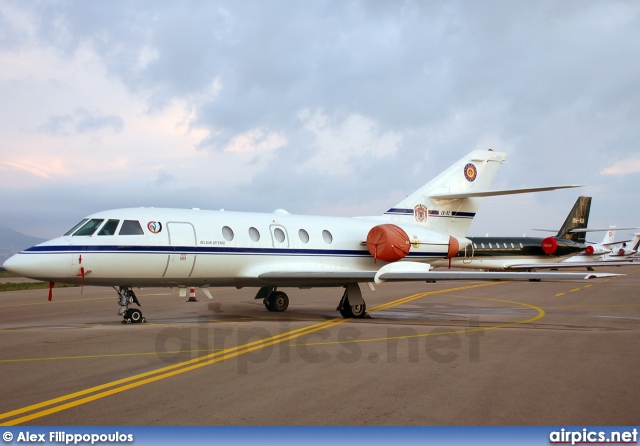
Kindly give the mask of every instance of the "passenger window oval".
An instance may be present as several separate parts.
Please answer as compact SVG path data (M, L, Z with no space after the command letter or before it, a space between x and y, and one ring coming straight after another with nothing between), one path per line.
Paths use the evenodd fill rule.
M222 233L224 238L228 241L232 241L234 237L234 235L233 231L230 227L226 226L225 225L222 229Z
M282 229L278 228L275 228L274 231L274 236L277 241L277 242L282 243L285 241L285 235Z
M300 229L299 232L299 236L300 240L304 243L308 243L309 241L309 235L307 231L303 229Z
M324 240L327 244L331 244L333 240L333 237L331 233L327 230L323 230L322 235L322 236Z
M249 233L250 239L254 242L258 242L260 239L260 234L258 230L254 227L250 227L249 229Z

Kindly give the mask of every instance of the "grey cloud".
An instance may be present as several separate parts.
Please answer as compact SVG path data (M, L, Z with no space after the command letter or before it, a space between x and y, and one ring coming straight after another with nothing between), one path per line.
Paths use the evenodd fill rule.
M165 170L163 169L164 170L160 170L157 176L155 183L158 186L166 184L174 180L175 178L174 176L170 174Z
M75 111L76 117L75 130L79 133L83 133L102 130L101 129L106 128L119 133L124 127L124 121L119 116L113 115L104 115L100 113L92 112L82 108L80 108Z
M195 104L194 125L210 129L214 135L200 146L209 150L222 149L235 135L260 126L286 135L288 142L250 183L232 194L207 194L213 207L233 208L244 202L243 210L282 207L305 213L337 204L346 208L389 196L389 206L425 182L443 168L483 142L497 141L497 148L511 151L498 179L506 187L582 182L607 193L607 200L594 198L593 212L611 216L631 203L622 199L636 183L598 175L604 165L638 154L640 107L640 4L632 1L573 1L511 2L498 0L485 2L408 2L324 1L301 3L286 1L254 2L108 2L39 3L36 7L41 42L70 55L83 45L90 45L100 54L110 75L122 81L133 92L148 98L149 108L161 108L177 97ZM314 139L297 117L301 109L319 110L331 117L359 114L373 119L381 129L403 134L397 154L379 159L353 158L351 178L332 178L315 171L297 172L296 168L314 153ZM52 133L105 129L120 131L123 124L117 116L94 113L84 118L76 112L52 117L40 130ZM580 190L535 198L562 218ZM216 97L205 97L212 80L219 78L223 88ZM145 66L139 65L143 53L152 48L154 55ZM161 172L155 181L165 187L175 185ZM504 220L494 223L508 229L524 223Z
M115 115L106 115L97 111L92 111L82 108L77 108L73 113L62 115L54 115L49 118L46 123L36 129L40 132L56 135L67 135L73 133L79 134L99 131L105 129L120 133L124 127L124 123L123 119Z

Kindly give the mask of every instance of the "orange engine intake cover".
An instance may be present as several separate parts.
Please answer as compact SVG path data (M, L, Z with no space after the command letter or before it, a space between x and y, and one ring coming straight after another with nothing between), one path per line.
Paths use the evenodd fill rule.
M394 262L401 259L407 255L411 246L409 237L403 229L393 224L384 224L373 227L369 232L367 236L366 242L368 250L375 260L379 259L386 262Z

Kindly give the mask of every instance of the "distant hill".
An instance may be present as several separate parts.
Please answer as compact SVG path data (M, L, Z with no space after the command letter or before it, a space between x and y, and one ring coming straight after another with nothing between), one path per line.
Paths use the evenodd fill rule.
M25 235L8 228L0 227L0 267L3 262L14 254L19 252L24 249L43 242L46 240Z

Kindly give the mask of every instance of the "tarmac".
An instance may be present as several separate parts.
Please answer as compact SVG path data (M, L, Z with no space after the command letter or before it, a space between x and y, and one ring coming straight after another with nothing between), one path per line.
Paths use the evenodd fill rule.
M335 310L343 291L339 288L285 289L291 301L286 313L269 313L260 301L253 299L256 289L212 288L213 301L197 290L197 302L187 302L171 289L136 289L147 324L122 324L115 291L109 287L55 288L52 302L47 301L48 290L30 290L0 293L0 423L7 425L114 425L640 425L640 266L612 270L625 276L584 281L530 282L451 281L383 284L373 292L362 286L370 318L344 320Z

